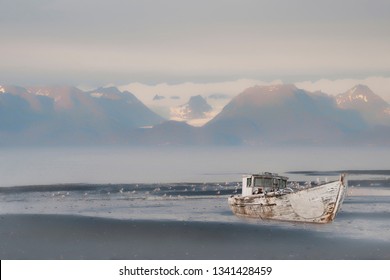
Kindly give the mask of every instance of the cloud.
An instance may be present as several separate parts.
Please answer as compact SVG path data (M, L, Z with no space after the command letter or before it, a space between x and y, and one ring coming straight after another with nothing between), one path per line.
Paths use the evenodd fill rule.
M134 81L155 83L159 82L239 79L243 77L266 80L275 79L288 79L295 82L298 76L308 80L314 77L341 78L354 76L385 75L389 73L390 57L388 53L390 46L390 37L388 33L390 22L390 2L384 0L312 1L308 0L274 1L255 1L251 0L233 1L220 0L210 1L203 0L191 1L170 0L164 1L130 1L114 0L110 1L42 0L33 1L21 0L3 0L1 6L5 12L0 19L0 65L1 79L7 83L50 83L70 82L74 84L87 83L101 84Z
M176 84L161 83L156 85L150 85L139 83L132 83L118 87L122 90L127 90L133 93L142 101L148 105L156 94L161 95L166 97L179 96L184 100L194 95L201 95L206 97L212 94L220 94L222 93L233 97L237 95L247 88L256 85L265 85L278 84L283 83L279 80L276 80L269 82L259 80L247 79L241 79L233 81L201 83L193 83L191 82Z

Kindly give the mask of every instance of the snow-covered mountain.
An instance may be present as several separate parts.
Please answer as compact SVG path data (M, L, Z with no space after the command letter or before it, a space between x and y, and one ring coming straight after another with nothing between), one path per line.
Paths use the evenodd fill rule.
M335 100L331 96L318 92L314 93L299 89L292 85L276 85L274 86L255 86L247 89L237 96L213 119L204 127L211 133L219 133L220 142L228 141L233 143L264 144L331 144L343 142L354 134L366 128L358 112L343 110L337 107Z
M374 125L390 125L390 105L384 100L373 92L372 93L371 89L364 85L357 85L344 93L343 93L336 96L337 103L340 108L349 110L353 110L358 111L367 122Z
M148 99L143 97L146 106L147 106L156 113L167 119L175 121L184 121L191 125L199 127L203 125L209 121L222 110L222 109L230 100L232 97L220 94L224 98L218 98L218 95L212 95L210 98L199 95L187 96L187 94L179 95L172 95L166 96L157 94ZM188 101L184 103L187 99Z
M176 95L149 102L176 102L180 104L172 113L182 122L171 120L167 122L147 107L134 95L127 91L121 91L114 87L100 88L89 91L83 91L74 87L38 87L0 86L0 144L36 144L40 145L53 144L104 144L195 145L217 145L221 144L234 145L327 145L354 144L365 145L390 145L389 105L365 86L357 86L336 97L319 92L311 92L300 89L292 85L272 85L270 86L254 86L244 90L229 102L222 94L211 97L192 96L187 103L183 104L183 97L176 98ZM216 112L212 103L214 97L228 103L212 120L211 115ZM199 127L194 127L191 122L210 119L208 123Z
M190 124L197 126L202 125L208 121L213 117L212 113L213 109L203 97L199 95L195 96L191 96L188 102L180 106L176 107L170 108L170 116L172 120L181 121L186 121Z
M15 86L2 86L0 97L0 143L16 142L31 143L127 143L127 138L131 136L131 131L140 127L151 126L163 122L163 118L153 112L139 101L135 96L128 92L121 92L114 88L102 88L89 92L85 92L73 87L32 87L26 88Z

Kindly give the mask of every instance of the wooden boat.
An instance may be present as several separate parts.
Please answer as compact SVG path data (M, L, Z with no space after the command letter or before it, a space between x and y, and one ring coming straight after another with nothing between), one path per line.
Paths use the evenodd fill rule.
M317 223L327 223L334 220L337 213L340 209L347 190L347 180L343 173L338 180L313 186L307 186L303 187L295 186L291 183L287 185L288 178L272 173L257 174L247 175L243 177L242 186L242 195L235 195L228 198L228 202L231 209L237 216L244 217L275 220Z

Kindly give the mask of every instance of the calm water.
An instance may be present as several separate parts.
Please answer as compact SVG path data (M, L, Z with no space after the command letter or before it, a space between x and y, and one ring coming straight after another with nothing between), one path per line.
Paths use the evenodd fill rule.
M70 183L126 183L209 182L221 182L240 181L241 174L267 171L281 173L294 170L322 170L369 169L388 169L390 165L390 149L386 148L282 148L278 149L274 148L222 147L197 148L144 147L140 148L118 147L80 147L78 148L24 148L0 149L0 186ZM288 174L292 180L302 179L302 174Z

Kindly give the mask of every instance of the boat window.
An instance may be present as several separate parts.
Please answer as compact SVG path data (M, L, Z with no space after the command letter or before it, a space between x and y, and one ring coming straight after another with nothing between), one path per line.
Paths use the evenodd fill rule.
M252 179L251 178L247 178L247 182L246 186L249 187L251 187Z
M272 186L272 179L268 178L264 178L259 177L255 178L255 186L260 187L267 188L271 188Z

